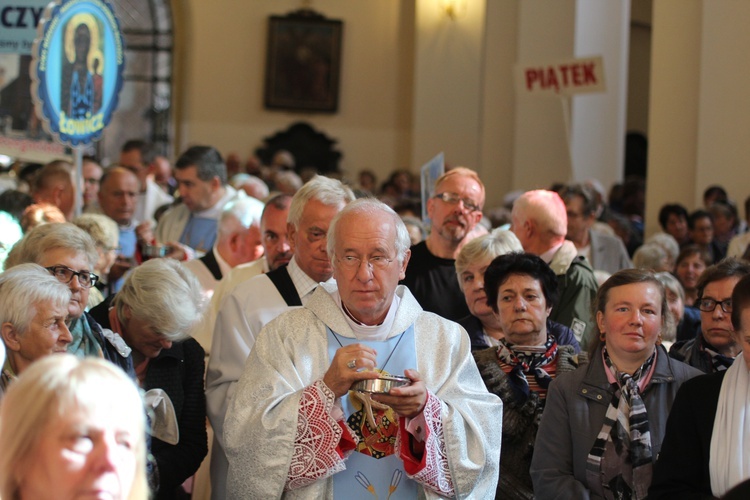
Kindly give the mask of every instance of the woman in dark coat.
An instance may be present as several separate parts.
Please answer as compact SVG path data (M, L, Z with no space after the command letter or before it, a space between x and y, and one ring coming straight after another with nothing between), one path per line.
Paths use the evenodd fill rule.
M131 349L137 378L140 385L146 392L147 403L152 402L156 413L152 420L153 435L151 450L157 465L159 485L155 498L162 499L177 498L182 492L181 484L196 472L207 453L206 409L203 380L204 370L204 351L189 333L200 318L203 300L200 286L195 276L172 259L153 259L135 269L111 302L111 308L106 300L91 312L104 326L120 334Z
M524 499L534 497L529 471L539 420L544 409L548 385L558 374L575 370L578 366L578 358L574 346L562 344L548 328L548 317L557 298L557 277L543 260L533 254L511 253L495 258L486 270L484 279L488 304L496 316L504 334L496 346L473 353L483 379L489 391L503 400L503 433L500 464L500 481L497 488L497 498L510 499Z
M661 331L669 326L671 319L663 286L649 271L630 269L613 274L599 289L595 305L597 326L601 336L593 343L590 363L571 373L563 374L552 382L536 441L531 469L535 494L542 499L563 499L616 498L639 500L645 498L651 483L653 464L659 453L668 414L680 385L701 372L669 357L659 342Z
M695 378L687 382L678 393L668 420L663 446L654 470L654 479L649 494L649 499L699 499L720 497L750 478L750 416L747 411L750 407L750 329L750 276L746 276L735 285L731 298L731 318L737 342L744 347L741 359L737 359L729 369Z

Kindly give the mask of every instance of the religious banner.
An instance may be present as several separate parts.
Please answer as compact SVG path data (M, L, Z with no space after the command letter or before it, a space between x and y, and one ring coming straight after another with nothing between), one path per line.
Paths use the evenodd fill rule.
M515 71L516 75L516 92L545 95L561 95L565 96L586 93L602 92L606 90L602 57L593 57L542 63L523 63L516 65Z
M44 12L32 53L32 97L38 114L43 121L45 129L62 143L72 147L86 145L100 138L102 131L110 121L117 106L119 93L123 83L124 55L123 39L112 7L104 0L62 0L50 5Z

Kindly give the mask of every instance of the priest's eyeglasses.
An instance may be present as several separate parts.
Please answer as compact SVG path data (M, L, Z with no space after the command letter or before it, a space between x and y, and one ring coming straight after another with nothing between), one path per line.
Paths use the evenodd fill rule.
M86 271L76 271L65 266L60 265L45 268L61 282L67 284L71 282L74 276L77 276L79 282L82 287L89 288L95 285L99 281L99 276L93 273Z
M370 270L378 269L381 270L386 269L394 259L389 259L384 256L377 255L364 259L348 255L340 258L337 258L341 266L345 269L351 271L359 270L362 263L364 262Z
M474 212L480 210L480 207L468 198L461 198L458 194L449 192L445 192L438 194L434 195L434 198L439 199L448 204L453 205L458 204L459 201L463 203L464 208L470 212Z
M698 307L700 311L707 312L713 312L718 304L720 305L723 312L726 313L732 313L732 299L730 298L723 301L717 301L713 299L709 298L704 298L699 301Z

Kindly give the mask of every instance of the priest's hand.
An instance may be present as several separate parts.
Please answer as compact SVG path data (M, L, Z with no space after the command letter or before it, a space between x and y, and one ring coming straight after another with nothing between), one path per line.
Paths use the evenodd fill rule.
M376 366L376 351L368 346L357 343L339 348L336 352L329 368L323 378L323 381L329 389L334 392L336 397L341 397L349 391L353 383L362 380L378 378L378 372L372 371Z
M419 415L423 410L426 404L427 398L427 388L420 374L415 370L406 369L404 373L412 382L410 385L391 389L388 394L373 394L372 399L389 406L402 417L409 418L413 418Z

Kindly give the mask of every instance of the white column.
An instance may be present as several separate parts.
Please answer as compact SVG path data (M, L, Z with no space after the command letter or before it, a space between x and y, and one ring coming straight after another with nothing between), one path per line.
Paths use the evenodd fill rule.
M519 27L518 60L521 64L599 55L603 56L607 91L601 94L574 96L567 103L556 97L516 96L514 155L514 186L520 189L546 187L554 181L566 182L583 180L590 177L597 178L607 186L621 178L623 155L627 86L627 64L630 0L564 0L552 2L536 0L519 2ZM569 126L569 135L566 129L566 122Z

